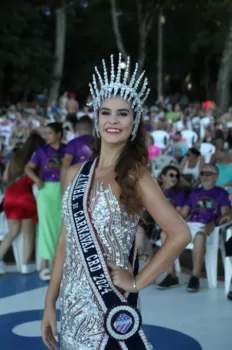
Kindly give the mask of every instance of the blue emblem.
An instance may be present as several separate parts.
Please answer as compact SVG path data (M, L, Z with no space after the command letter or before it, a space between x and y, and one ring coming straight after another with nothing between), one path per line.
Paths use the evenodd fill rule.
M119 315L113 325L116 330L120 333L123 334L127 333L127 332L133 323L132 320L133 319L126 314L124 313Z

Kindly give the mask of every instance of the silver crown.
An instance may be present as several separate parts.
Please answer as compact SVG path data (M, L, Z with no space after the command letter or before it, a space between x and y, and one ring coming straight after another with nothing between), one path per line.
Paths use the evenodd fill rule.
M135 139L143 111L143 107L146 100L149 94L150 90L148 87L148 81L146 77L143 81L145 71L137 78L138 67L138 63L136 63L134 72L129 81L130 61L130 56L127 59L124 75L122 73L122 56L119 52L119 58L117 70L115 73L114 55L111 55L111 67L110 78L108 75L105 60L102 60L103 70L103 78L101 75L97 67L95 67L96 76L94 73L93 76L93 82L89 84L92 101L87 106L93 106L94 112L94 119L95 129L99 137L98 116L98 112L102 103L106 99L111 98L116 96L120 96L126 101L130 103L135 113L134 127L132 133L132 140ZM140 84L141 86L140 92L139 89ZM96 78L96 77L98 78L98 83Z

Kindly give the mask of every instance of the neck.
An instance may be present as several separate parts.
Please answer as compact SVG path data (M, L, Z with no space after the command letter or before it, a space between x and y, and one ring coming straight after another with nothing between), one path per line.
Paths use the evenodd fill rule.
M172 186L167 185L163 184L162 187L163 189L167 190L171 189Z
M57 150L58 148L59 150L60 145L60 141L55 142L57 143L50 144L51 147Z
M213 185L205 186L202 187L206 190L210 190L212 189L216 186L214 183Z
M125 144L115 145L103 143L105 142L103 140L101 143L101 148L99 160L98 164L98 168L104 168L115 167L117 163L119 157L121 153L125 146Z

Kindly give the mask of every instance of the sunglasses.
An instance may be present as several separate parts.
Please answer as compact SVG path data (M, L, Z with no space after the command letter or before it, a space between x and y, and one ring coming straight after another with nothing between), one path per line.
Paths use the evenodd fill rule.
M167 175L172 178L175 178L179 179L179 174L174 173L171 173Z
M214 172L211 172L207 171L209 172L205 171L201 171L200 174L200 176L205 176L209 177L214 175L218 175Z

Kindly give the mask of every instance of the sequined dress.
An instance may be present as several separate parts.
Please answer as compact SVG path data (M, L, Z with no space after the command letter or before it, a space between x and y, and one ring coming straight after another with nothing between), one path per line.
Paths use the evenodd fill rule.
M103 313L99 307L96 299L91 290L87 279L85 273L81 259L76 247L75 233L75 229L72 224L71 216L71 186L69 186L65 192L63 199L63 216L66 227L66 258L61 286L60 296L61 314L61 350L96 350L99 346L104 333L103 320ZM121 268L127 268L129 255L131 250L139 219L139 216L129 217L127 213L120 208L118 201L112 192L110 185L106 185L98 182L92 191L89 202L89 211L96 231L100 239L106 258Z

